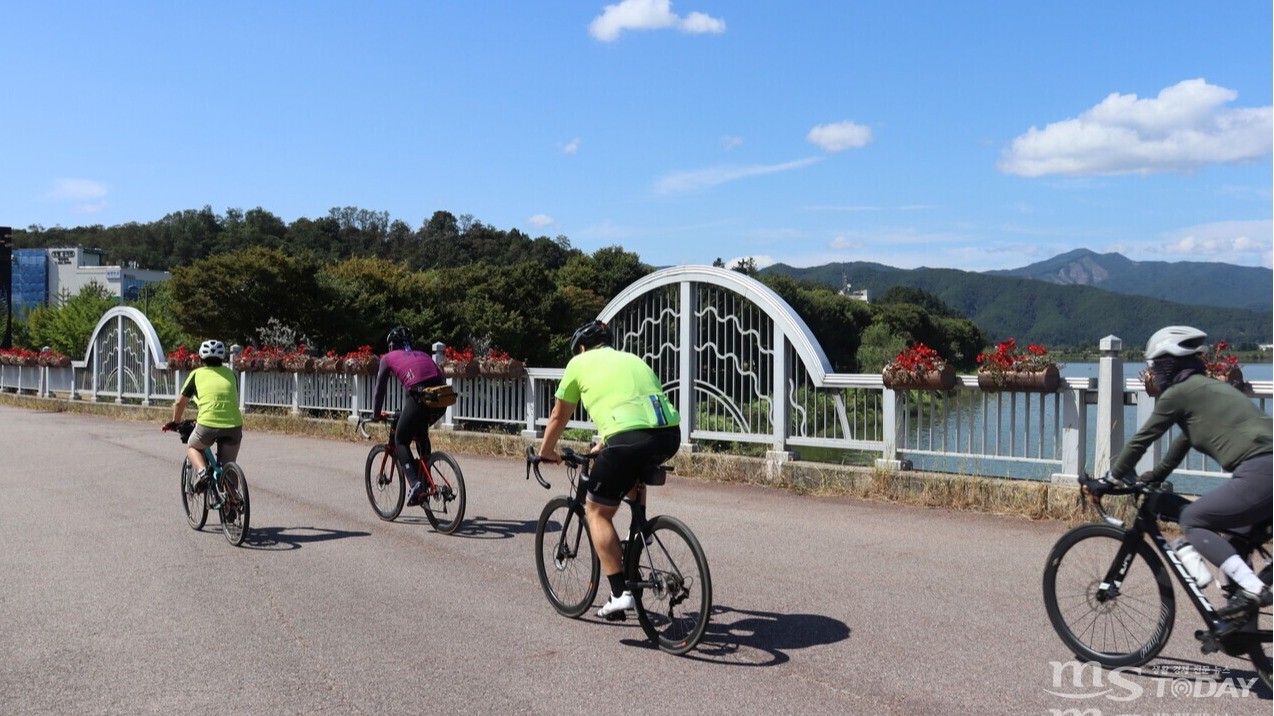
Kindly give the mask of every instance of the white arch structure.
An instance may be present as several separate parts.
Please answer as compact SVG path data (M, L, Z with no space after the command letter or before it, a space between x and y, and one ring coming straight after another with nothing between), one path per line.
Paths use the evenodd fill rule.
M784 299L764 284L739 272L708 266L678 266L651 273L622 290L599 314L599 319L611 325L618 347L643 356L655 369L682 416L682 443L689 446L691 437L737 439L740 434L763 436L777 452L785 449L791 397L791 357L800 361L814 386L822 386L832 370L824 351L803 320Z
M115 402L123 402L125 398L137 398L149 406L153 391L153 377L156 369L167 369L166 355L156 331L143 312L131 306L118 306L110 309L100 319L89 340L84 359L71 364L76 369L85 371L83 387L91 391L95 398L99 393L115 395Z

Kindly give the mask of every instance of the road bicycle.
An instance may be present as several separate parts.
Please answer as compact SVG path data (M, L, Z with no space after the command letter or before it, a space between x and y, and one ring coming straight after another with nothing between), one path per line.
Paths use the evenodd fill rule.
M250 503L248 484L241 467L235 462L219 463L211 446L203 450L209 477L204 484L198 484L198 474L188 456L184 458L181 470L181 485L183 506L190 528L201 531L206 523L209 510L218 511L224 536L234 546L242 545L249 529ZM196 422L192 420L184 420L174 426L165 425L163 430L177 432L183 444L187 443L195 428Z
M620 541L626 588L632 592L639 622L647 637L663 651L680 656L695 648L706 631L712 607L712 585L708 563L698 539L682 521L667 515L645 518L645 488L663 484L670 466L655 466L637 486L637 499L625 499L632 515L627 538ZM535 541L537 570L541 588L556 611L567 617L578 618L590 609L598 592L600 564L583 511L589 472L595 454L579 454L568 448L561 453L572 489L571 494L552 497L543 509L537 523ZM539 471L542 460L530 446L527 450L527 480L533 475L546 490L551 487Z
M422 505L431 526L440 534L453 534L461 524L466 506L466 491L462 471L455 458L443 451L433 451L424 459L418 459L417 474L425 486ZM387 440L372 447L367 457L365 467L365 480L367 495L373 509L382 520L393 521L400 515L404 506L407 489L406 479L395 455L395 429L401 414L396 412L383 416L388 428ZM358 420L357 429L364 438L372 438L365 426L373 421L366 416Z
M1270 686L1271 644L1270 613L1268 609L1246 618L1236 632L1220 637L1218 629L1234 625L1221 618L1158 526L1160 521L1174 523L1185 500L1173 493L1171 483L1131 482L1113 488L1084 476L1080 481L1082 490L1103 520L1074 527L1059 539L1048 556L1043 575L1043 596L1048 616L1058 635L1079 659L1111 668L1142 666L1156 656L1168 642L1174 625L1176 602L1170 574L1174 574L1207 628L1194 632L1204 655L1222 651L1228 655L1250 660L1265 685ZM1264 565L1253 565L1267 586L1271 580L1271 523L1268 519L1243 533L1221 532L1249 563L1258 555ZM1136 510L1130 526L1111 514L1102 506L1102 495L1130 495ZM1221 588L1226 597L1240 587L1229 582Z

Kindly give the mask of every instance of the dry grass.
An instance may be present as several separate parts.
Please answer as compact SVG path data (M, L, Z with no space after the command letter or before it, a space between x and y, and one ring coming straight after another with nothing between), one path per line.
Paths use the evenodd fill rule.
M1083 503L1077 489L1043 482L915 472L895 472L872 468L794 461L776 468L762 459L713 453L687 453L673 458L677 476L709 481L766 485L800 494L850 497L859 499L1000 515L1032 520L1058 520L1075 523L1093 520L1097 514ZM143 406L43 398L0 392L0 404L42 411L86 413L116 419L162 424L172 415L170 406ZM364 441L349 420L304 418L286 413L253 412L244 416L247 430L356 442ZM466 454L519 458L531 442L521 436L436 430L430 432L435 448ZM1126 502L1113 513L1127 518ZM580 451L588 445L565 443Z

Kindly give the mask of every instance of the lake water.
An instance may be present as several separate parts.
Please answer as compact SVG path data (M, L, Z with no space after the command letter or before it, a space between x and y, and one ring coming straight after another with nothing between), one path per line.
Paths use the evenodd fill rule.
M1060 373L1063 377L1076 378L1097 378L1099 371L1099 364L1095 362L1082 362L1062 365ZM1245 380L1270 381L1274 372L1274 367L1269 363L1253 363L1240 363ZM1145 366L1144 362L1124 362L1124 378L1137 378Z

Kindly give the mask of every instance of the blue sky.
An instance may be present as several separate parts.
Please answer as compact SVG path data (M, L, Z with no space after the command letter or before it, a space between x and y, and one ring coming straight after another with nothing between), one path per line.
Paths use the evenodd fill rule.
M20 228L149 222L183 209L265 208L289 222L348 205L384 212L417 228L437 209L536 236L564 236L585 252L619 244L657 266L749 257L800 266L847 260L979 270L1019 267L1076 248L1120 252L1135 260L1193 260L1271 266L1272 28L1270 2L780 2L752 0L578 0L156 3L120 1L14 3L6 8L0 120L0 223Z

